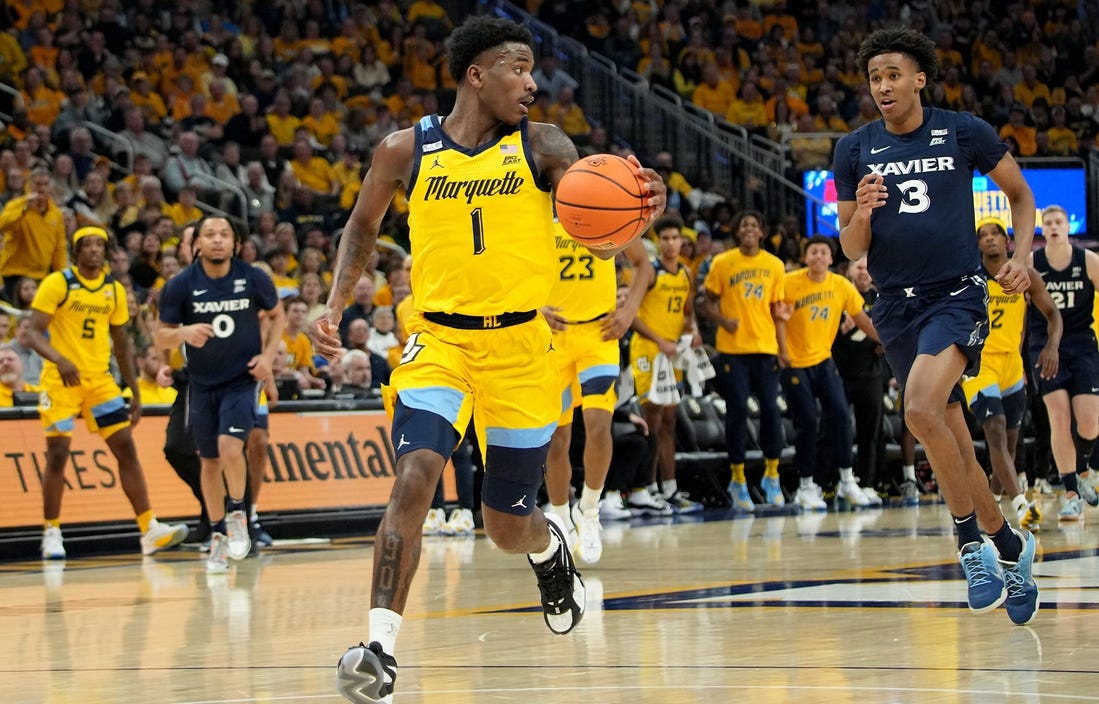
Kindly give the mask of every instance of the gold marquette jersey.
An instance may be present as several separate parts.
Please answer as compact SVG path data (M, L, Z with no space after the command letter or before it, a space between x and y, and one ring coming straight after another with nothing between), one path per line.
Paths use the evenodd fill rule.
M720 326L717 331L716 348L718 352L728 354L765 354L776 355L778 351L777 333L771 311L771 304L784 299L784 286L785 268L781 260L764 250L752 256L746 256L738 249L732 249L715 256L705 282L706 290L718 296L721 316L739 321L736 331L730 332Z
M567 235L557 222L555 229L557 272L549 298L550 305L560 308L559 314L571 323L587 322L613 312L616 307L616 294L617 284L614 258L605 260L595 256L585 247Z
M850 280L828 271L823 282L816 282L811 279L807 267L785 274L785 301L793 308L786 326L787 353L792 368L806 368L814 366L831 357L831 350L844 312L853 317L863 310L863 299Z
M525 119L510 134L471 151L453 142L443 130L437 114L423 117L415 127L416 153L408 197L412 265L411 282L416 310L482 316L534 310L546 305L553 280L554 232L550 187L536 176L526 137L527 123Z
M124 325L129 319L125 289L113 276L102 274L94 279L84 279L71 267L48 274L41 283L31 305L33 309L52 316L49 326L49 339L52 346L75 365L82 375L108 373L112 349L109 327ZM55 365L47 360L44 364L44 372Z
M1006 294L1000 284L990 275L987 282L988 288L988 311L990 326L989 333L983 349L984 353L1008 353L1021 354L1021 348L1027 308L1027 302L1023 293Z
M685 308L688 298L691 294L691 285L688 269L681 263L677 262L677 269L673 272L667 270L659 259L653 262L656 274L654 283L644 296L638 311L638 318L643 321L659 338L676 341L684 330Z

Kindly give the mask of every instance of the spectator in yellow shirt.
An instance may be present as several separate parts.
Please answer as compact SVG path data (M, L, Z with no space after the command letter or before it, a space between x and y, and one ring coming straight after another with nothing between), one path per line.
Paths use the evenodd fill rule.
M286 367L296 373L299 385L303 389L325 389L324 379L319 379L314 361L314 348L306 331L309 309L309 304L297 294L285 299L283 304L286 311L286 327L283 333L283 342L285 343L288 357Z
M15 300L15 286L23 276L40 281L49 273L64 268L69 262L63 215L51 196L51 175L48 169L38 168L31 172L29 192L8 202L0 213L0 272L8 300Z
M577 141L584 141L590 137L592 128L585 115L583 110L575 101L575 95L573 89L569 86L563 86L559 91L557 101L549 106L548 113L549 121L560 126L569 137Z
M140 108L150 125L160 125L168 113L167 107L161 95L153 91L151 82L148 75L145 71L135 71L130 77L131 89L130 101L136 106Z
M301 126L301 120L295 116L291 114L291 97L285 90L280 90L276 95L266 118L270 134L274 136L280 147L291 146L294 142L296 130Z
M719 116L725 116L728 112L735 99L735 90L729 82L721 79L719 68L716 63L711 61L703 65L702 82L696 87L692 96L692 103Z
M186 224L194 222L202 218L203 212L197 205L197 192L194 186L185 185L178 191L178 201L167 207L166 213L178 228Z
M755 82L747 81L742 84L738 97L734 100L725 117L730 123L740 125L751 131L765 128L769 122L765 102Z
M149 344L137 350L138 372L137 385L143 406L154 405L165 405L170 406L176 399L178 392L172 385L162 386L157 382L157 376L163 360L153 344ZM132 390L126 389L123 393L123 398L133 398Z
M330 163L322 157L314 155L312 147L306 139L298 139L293 146L293 158L288 162L299 184L313 192L318 196L339 196L341 185Z
M319 97L313 97L309 103L309 112L301 121L302 126L306 127L317 144L324 148L328 148L331 144L333 138L340 133L341 125L337 115L327 110L323 100Z
M12 407L14 403L14 393L37 392L40 388L27 383L24 377L24 370L22 360L18 353L6 342L0 345L0 407Z
M999 135L1003 140L1010 136L1018 146L1018 156L1033 156L1037 150L1036 135L1036 128L1025 124L1026 113L1025 109L1020 103L1012 107L1009 114L1009 121L999 131Z

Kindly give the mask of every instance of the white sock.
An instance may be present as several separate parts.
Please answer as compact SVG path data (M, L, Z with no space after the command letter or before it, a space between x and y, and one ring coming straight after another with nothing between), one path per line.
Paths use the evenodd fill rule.
M812 476L805 476L800 478L799 488L808 489L814 486L814 482Z
M255 504L253 504L250 511L249 522L258 522L258 512L257 508Z
M602 488L594 489L584 484L579 501L580 510L583 512L598 508L601 494L602 494Z
M904 480L909 481L916 482L915 465L904 465L902 468Z
M568 503L561 505L551 504L548 511L555 514L560 517L565 521L567 526L571 523L571 519Z
M369 624L369 638L370 642L376 641L382 645L384 651L390 655L395 655L395 644L403 619L401 615L388 609L378 608L371 608L369 612L368 620Z
M532 562L536 564L540 564L549 560L555 556L560 546L560 542L555 532L549 530L550 541L549 545L544 551L537 553L530 553L528 554Z
M853 473L853 469L849 467L839 468L839 474L841 482L857 482L857 481Z
M1012 501L1013 507L1017 513L1021 508L1027 507L1028 503L1026 497L1021 494L1014 497Z
M666 497L670 497L677 492L677 480L673 478L669 480L661 480L661 486L662 494Z

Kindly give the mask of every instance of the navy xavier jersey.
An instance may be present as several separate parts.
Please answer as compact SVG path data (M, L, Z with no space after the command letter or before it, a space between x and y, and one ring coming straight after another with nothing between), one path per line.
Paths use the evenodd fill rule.
M280 303L274 284L264 271L233 258L229 274L213 280L203 270L201 260L185 268L167 282L160 296L160 319L167 324L187 325L197 323L212 324L215 334L201 349L186 344L185 349L192 384L204 387L215 387L250 377L248 362L262 351L262 338L258 312L271 310Z
M1047 290L1062 316L1063 335L1060 347L1063 353L1087 352L1095 350L1097 344L1093 327L1093 311L1095 288L1088 275L1085 250L1074 245L1069 265L1063 270L1054 269L1049 263L1045 249L1038 249L1033 254L1033 266L1042 276ZM1047 321L1034 304L1027 307L1027 323L1028 345L1035 355L1047 341Z
M984 174L996 167L1008 149L988 123L970 114L925 107L923 125L904 135L889 134L882 119L872 122L838 140L833 161L838 201L855 201L858 182L865 174L881 173L889 194L884 205L874 210L871 219L872 236L868 256L868 268L876 284L883 290L951 282L976 272L982 264L975 234L972 180L974 169Z

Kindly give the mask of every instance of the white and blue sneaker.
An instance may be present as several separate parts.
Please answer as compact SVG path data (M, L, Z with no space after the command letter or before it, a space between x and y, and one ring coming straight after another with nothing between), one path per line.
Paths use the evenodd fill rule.
M1080 496L1075 496L1070 498L1066 498L1058 515L1059 520L1064 521L1082 521L1084 516L1083 501Z
M995 549L990 543L983 541L977 541L964 544L958 555L967 581L969 609L975 613L982 613L997 607L1006 600L1008 593L998 555Z
M742 482L731 481L728 486L727 490L733 502L733 507L736 512L754 512L755 507L748 490L747 484Z
M764 494L766 503L770 505L780 507L785 505L785 497L782 490L780 481L778 477L770 477L764 476L761 481L760 486Z
M1088 472L1077 474L1078 495L1087 503L1092 506L1099 506L1099 496L1093 483L1090 469Z
M1033 534L1028 531L1024 534L1014 531L1023 542L1023 549L1016 563L1001 561L1002 571L1007 590L1007 597L1005 601L1005 607L1012 622L1017 625L1025 625L1031 622L1037 614L1039 607L1039 599L1038 588L1032 576L1032 567L1036 549L1036 541Z

